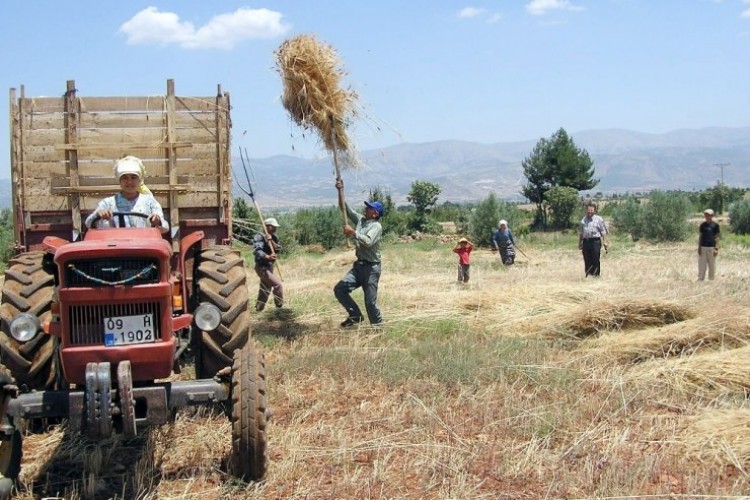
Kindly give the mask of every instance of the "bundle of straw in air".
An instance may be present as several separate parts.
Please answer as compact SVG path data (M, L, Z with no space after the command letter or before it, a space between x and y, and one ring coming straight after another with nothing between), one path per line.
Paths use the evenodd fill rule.
M305 129L312 130L318 133L326 149L335 155L339 153L344 164L354 167L358 166L356 151L347 134L346 127L351 124L356 112L357 94L353 91L340 88L341 79L346 73L342 68L336 51L332 46L319 42L314 35L300 35L283 42L275 52L277 68L282 78L284 87L282 102L296 124Z

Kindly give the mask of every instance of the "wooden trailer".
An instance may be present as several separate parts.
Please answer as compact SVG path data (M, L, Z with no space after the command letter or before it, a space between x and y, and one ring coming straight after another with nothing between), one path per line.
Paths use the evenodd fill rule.
M186 97L175 95L174 80L167 80L166 95L146 96L82 97L71 79L61 97L26 97L23 85L18 96L15 89L10 89L11 174L16 245L19 252L39 249L45 236L56 236L73 241L79 240L85 228L83 221L96 207L98 200L120 190L113 173L114 161L130 153L142 159L146 168L146 183L161 204L172 229L166 236L178 252L180 238L198 230L205 232L204 245L229 243L232 230L230 115L230 97L219 85L216 96Z

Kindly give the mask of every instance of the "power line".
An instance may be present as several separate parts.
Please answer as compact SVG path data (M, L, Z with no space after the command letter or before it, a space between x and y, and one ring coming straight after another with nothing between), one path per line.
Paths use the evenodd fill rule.
M715 167L719 167L721 172L721 183L723 186L724 182L724 167L726 167L730 165L730 163L715 163L713 164Z

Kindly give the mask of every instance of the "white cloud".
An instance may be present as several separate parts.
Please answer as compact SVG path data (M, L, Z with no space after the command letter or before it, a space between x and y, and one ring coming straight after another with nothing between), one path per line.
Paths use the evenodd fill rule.
M745 18L750 18L750 9L748 9L744 11L740 14L740 17Z
M484 9L472 7L464 7L457 15L462 18L472 18L477 16L483 13Z
M282 14L266 9L241 8L232 13L216 15L206 24L196 29L191 22L181 21L178 14L170 12L161 12L155 7L147 7L121 25L119 31L127 37L127 43L132 45L141 44L154 44L163 45L176 44L184 48L210 48L231 49L242 40L256 38L271 38L284 35L290 27L282 22Z
M462 18L471 19L476 18L482 20L486 20L486 22L491 24L499 21L503 18L502 14L489 12L485 9L481 8L469 7L465 7L458 12L458 17Z
M526 10L533 15L543 15L552 10L583 10L582 7L573 5L569 0L531 0L526 6Z

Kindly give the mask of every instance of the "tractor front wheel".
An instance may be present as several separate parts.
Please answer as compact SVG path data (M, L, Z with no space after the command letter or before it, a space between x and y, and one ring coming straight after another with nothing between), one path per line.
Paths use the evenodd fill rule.
M211 378L220 370L232 365L234 351L243 348L250 336L250 321L248 307L249 294L247 286L244 262L238 251L225 246L214 246L201 251L199 266L197 272L198 301L211 303L221 310L221 322L218 328L211 332L199 331L199 351L196 370L198 378Z
M2 303L0 307L0 354L2 362L10 371L17 384L30 390L42 390L54 387L56 376L56 354L57 338L40 332L30 342L20 343L10 335L10 322L18 313L27 313L37 317L41 324L49 320L51 314L50 310L54 292L54 277L44 269L43 262L44 252L29 252L20 255L10 261L10 266L5 273L5 279L2 291Z

